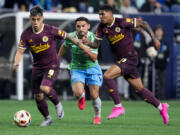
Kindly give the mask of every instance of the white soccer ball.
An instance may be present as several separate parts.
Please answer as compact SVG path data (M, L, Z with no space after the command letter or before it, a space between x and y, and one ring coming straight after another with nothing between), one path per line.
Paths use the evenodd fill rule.
M158 53L154 47L152 47L154 46L150 47L146 50L147 54L150 58L155 58L156 57Z
M24 110L19 110L21 111L16 112L14 116L14 121L18 126L22 127L26 127L30 125L31 121L31 115L28 111Z

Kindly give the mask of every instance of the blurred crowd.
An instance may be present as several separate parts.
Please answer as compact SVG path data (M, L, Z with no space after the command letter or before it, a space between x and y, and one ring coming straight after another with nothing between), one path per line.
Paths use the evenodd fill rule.
M115 10L115 12L120 13L129 14L129 13L148 12L159 13L157 14L164 12L180 12L180 0L96 0L98 1L92 0L43 0L0 0L0 10L5 9L18 10L25 11L29 11L33 5L41 5L45 11L54 12L76 12L91 13L95 13L98 11L98 7L103 4L108 4L112 6Z

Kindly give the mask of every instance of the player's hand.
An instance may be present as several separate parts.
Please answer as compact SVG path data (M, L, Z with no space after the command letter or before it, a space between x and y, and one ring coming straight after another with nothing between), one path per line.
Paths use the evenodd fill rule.
M85 44L89 44L90 42L88 38L89 37L84 36L82 40L82 43Z
M13 70L17 72L18 70L19 64L15 64L14 62L13 66Z
M156 39L154 39L154 48L155 46L156 50L159 50L161 47L160 41Z

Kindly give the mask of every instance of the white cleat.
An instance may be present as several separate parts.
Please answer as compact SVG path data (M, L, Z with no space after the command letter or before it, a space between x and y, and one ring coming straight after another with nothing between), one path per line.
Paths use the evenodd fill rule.
M64 116L64 112L63 107L61 103L60 103L56 105L56 113L59 120L61 120Z
M52 117L50 115L46 117L40 125L42 127L48 126L52 124Z

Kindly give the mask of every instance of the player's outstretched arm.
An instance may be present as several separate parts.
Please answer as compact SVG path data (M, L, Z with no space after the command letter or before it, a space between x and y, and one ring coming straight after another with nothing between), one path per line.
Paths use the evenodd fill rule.
M70 34L66 33L66 39L67 39L71 42L76 45L79 45L79 41L71 36Z
M94 49L99 48L100 44L101 44L101 40L99 40L95 39L94 42L90 42L89 40L84 40L83 43L88 45L90 47Z
M64 55L65 51L66 53L66 48L64 44L62 44L58 52L59 59L60 58Z
M18 48L17 52L16 53L13 66L13 70L17 71L18 69L19 64L22 58L23 54L25 50L26 49Z
M158 50L159 50L161 46L160 45L160 41L155 38L154 33L152 29L149 24L145 21L144 21L141 19L136 19L136 27L142 27L151 37L154 43L155 48Z

